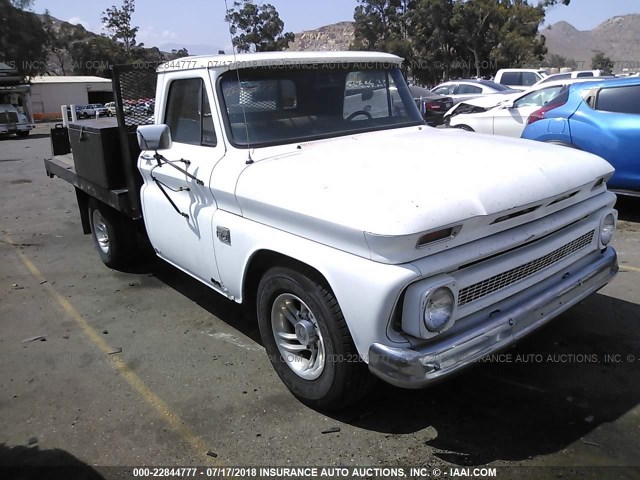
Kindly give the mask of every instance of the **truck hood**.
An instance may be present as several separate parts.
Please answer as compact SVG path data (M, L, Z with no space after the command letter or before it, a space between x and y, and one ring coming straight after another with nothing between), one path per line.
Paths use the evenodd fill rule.
M473 217L491 215L546 199L591 183L613 171L612 167L600 157L576 150L530 141L451 130L412 127L291 146L256 152L257 161L243 171L236 186L236 197L245 217L355 253L370 256L365 233L380 236L405 236L460 223Z

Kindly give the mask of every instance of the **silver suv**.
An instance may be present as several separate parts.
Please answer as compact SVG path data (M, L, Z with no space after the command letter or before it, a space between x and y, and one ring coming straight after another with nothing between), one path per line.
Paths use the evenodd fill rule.
M101 104L90 104L85 106L79 111L79 116L83 118L96 117L96 113L99 116L109 116L109 112L107 108L106 108Z

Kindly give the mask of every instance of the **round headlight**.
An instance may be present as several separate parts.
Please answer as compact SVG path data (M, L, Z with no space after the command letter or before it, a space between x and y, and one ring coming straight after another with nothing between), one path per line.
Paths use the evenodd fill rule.
M609 213L604 218L601 224L600 237L601 244L606 246L611 242L615 229L616 225L615 218L613 214Z
M427 329L432 332L440 332L447 324L451 318L454 306L454 296L451 290L445 287L439 287L428 298L425 306L424 315L424 322Z

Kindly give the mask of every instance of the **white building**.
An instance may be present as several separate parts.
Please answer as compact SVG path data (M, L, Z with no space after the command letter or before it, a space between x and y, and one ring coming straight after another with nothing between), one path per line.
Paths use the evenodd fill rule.
M114 100L111 80L106 78L91 76L38 76L31 79L32 104L34 113L59 113L62 105L84 105L92 103L99 103L103 104Z

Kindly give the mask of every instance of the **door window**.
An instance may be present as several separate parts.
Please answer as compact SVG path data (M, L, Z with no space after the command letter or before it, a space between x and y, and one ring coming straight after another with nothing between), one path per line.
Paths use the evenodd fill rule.
M174 80L170 85L165 118L165 123L169 126L173 141L186 144L210 146L216 146L217 140L213 122L211 109L203 80L199 78L194 79Z
M482 89L481 87L469 85L461 84L461 86L460 84L456 93L459 94L480 94L482 93Z
M602 89L598 96L596 109L601 111L631 114L640 114L640 85L608 88Z
M448 85L446 86L442 86L437 88L433 90L433 92L442 95L452 95L455 90L456 85Z
M535 84L540 79L535 73L531 72L522 72L522 85L525 86L531 86Z
M522 79L521 72L504 72L501 79L501 83L504 85L518 86L522 85Z

